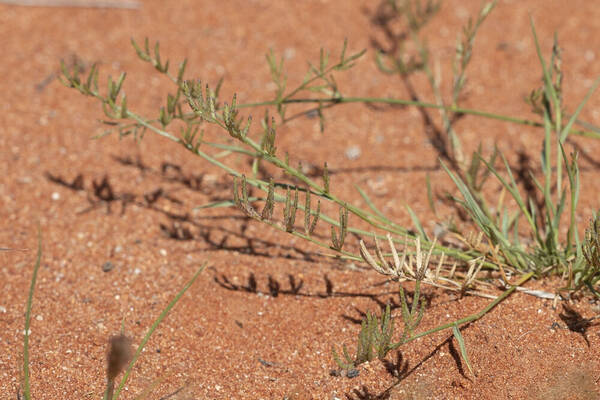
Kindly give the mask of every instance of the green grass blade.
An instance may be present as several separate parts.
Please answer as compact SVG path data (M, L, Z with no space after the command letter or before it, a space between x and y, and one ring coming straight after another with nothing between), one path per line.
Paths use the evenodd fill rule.
M470 214L474 221L484 233L489 238L493 241L500 241L502 246L509 247L510 245L508 239L504 237L493 221L490 220L481 208L466 185L461 178L453 174L443 161L440 160L441 165L453 181L461 193L464 199L464 203L463 204L465 208Z
M203 205L197 206L192 209L196 210L200 209L217 208L221 208L236 207L236 203L232 200L222 200L224 201L219 201L208 203ZM261 201L265 201L267 199L260 197L248 197L248 201L251 202Z
M41 228L38 228L38 248L36 262L34 268L29 291L26 309L24 338L23 357L23 372L24 376L23 381L23 395L25 400L31 400L31 398L29 360L29 335L31 316L32 303L38 271L41 263L42 249L42 243Z
M576 124L596 134L600 134L600 127L597 126L586 121L581 120L576 118L575 123ZM567 114L564 115L569 118L571 117L571 116Z
M431 186L430 177L429 172L428 174L427 172L426 177L427 197L430 208L436 217L438 216L435 204L433 197L433 194Z
M502 232L505 237L509 237L509 228L510 230L508 211L507 209L503 209L501 215L501 219L500 224Z
M469 370L472 375L475 375L471 366L467 353L463 337L457 325L454 325L452 329L453 329L453 333L458 343L462 359L464 360Z
M503 154L500 154L506 169L508 176L510 180L510 186L507 184L505 182L495 170L495 168L489 164L486 163L486 166L491 167L491 171L497 176L506 187L509 191L521 209L524 214L527 215L527 209L524 201L518 189L518 187L511 169L509 164Z
M552 81L550 70L551 67L547 68L545 60L542 54L535 28L533 19L530 15L530 22L537 54L541 65L543 70L544 83L544 87L548 94L553 104L558 104L558 97Z
M199 275L204 269L207 263L205 261L201 266L187 284L183 288L173 299L161 313L147 332L137 349L130 363L127 368L121 381L113 396L113 400L117 400L136 362L148 341L153 333L169 312L194 282Z
M567 174L569 182L571 198L570 211L570 219L569 228L567 234L567 238L566 251L568 255L571 252L573 243L576 243L576 249L579 253L580 248L577 229L576 216L576 210L579 199L580 190L579 173L577 158L577 153L572 153L572 161L569 163L565 153L562 144L559 146L567 168Z
M552 221L552 228L553 230L558 232L559 226L560 226L560 222L565 205L566 201L566 189L562 189L559 202L557 205L556 214L555 212L554 218Z
M204 145L218 149L233 153L237 153L242 154L253 157L257 157L257 152L243 148L239 146L236 146L219 143L208 142L202 141L202 145Z
M591 96L595 91L600 83L600 77L597 77L592 86L588 91L583 99L577 108L575 112L570 118L568 122L562 130L560 139L561 143L564 143L573 125L577 120L578 115L580 114L583 108Z
M388 224L394 225L395 224L381 212L375 205L371 200L369 196L357 185L355 185L355 187L367 205L380 219Z
M519 249L523 248L521 246L521 243L519 235L519 219L515 217L515 221L513 227L513 246L518 247Z
M505 180L497 171L494 166L490 164L484 159L482 159L489 171L491 171L511 195L516 202L523 215L525 216L532 229L537 233L537 227L528 210L523 199L518 190L518 187L515 180L513 175L509 164L505 157L500 152L500 157L501 157L505 166L510 182L510 183Z
M420 236L429 242L430 240L427 235L418 217L414 212L411 207L407 204L405 206L417 231L419 232Z

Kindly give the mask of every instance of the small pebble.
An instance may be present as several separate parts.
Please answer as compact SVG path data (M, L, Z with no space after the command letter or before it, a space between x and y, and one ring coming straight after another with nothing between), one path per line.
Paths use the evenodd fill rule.
M361 154L361 150L360 147L356 146L351 146L347 148L345 152L346 157L350 160L355 160L359 158Z
M594 61L595 57L595 55L594 51L590 50L588 50L584 53L584 57L585 61L590 62Z
M352 368L347 370L346 369L336 370L334 369L329 371L331 376L342 377L353 378L358 376L360 372L359 370L355 368Z
M359 370L357 369L351 369L347 371L346 376L349 378L353 378L358 376L359 374Z
M60 199L60 193L56 192L53 192L51 195L52 200L55 200L56 201Z
M318 116L318 111L316 110L311 110L305 113L306 117L310 119L317 118Z
M102 268L103 272L108 272L114 269L114 264L112 264L109 260L102 265Z
M435 223L434 228L434 236L441 239L442 238L448 233L448 231L444 225L439 223Z
M289 47L284 50L284 58L287 60L293 59L294 58L296 54L296 50L292 47Z
M162 256L166 257L167 255L167 251L164 249L160 249L159 252Z

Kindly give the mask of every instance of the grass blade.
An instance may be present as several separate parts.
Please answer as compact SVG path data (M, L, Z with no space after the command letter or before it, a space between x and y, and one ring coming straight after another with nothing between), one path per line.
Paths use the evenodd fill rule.
M41 228L38 228L38 248L36 262L34 268L29 291L26 309L23 354L23 371L24 375L23 382L23 395L25 400L31 400L31 399L29 362L29 335L31 315L32 303L36 280L37 280L37 274L41 263L42 247L42 243Z
M192 209L196 210L200 209L217 208L223 208L236 207L236 203L234 201L230 200L223 200L221 201L217 201L198 206L196 206ZM263 201L267 199L260 197L259 197L248 197L248 201L250 202Z
M393 222L386 217L375 205L365 191L361 189L358 185L355 185L355 187L363 199L371 210L386 223L393 224Z
M433 194L431 186L430 177L429 173L427 173L426 176L426 181L427 193L428 201L430 208L433 212L436 217L438 216L435 204L433 197Z
M464 360L469 370L472 375L475 375L472 369L467 353L463 337L457 325L453 325L453 333L458 343L462 359Z
M577 118L585 105L591 96L595 91L600 83L600 77L598 77L593 83L591 87L586 94L584 98L578 106L576 110L570 118L568 122L563 129L561 133L560 140L562 144L566 140L567 136L573 125L577 120Z
M481 208L466 185L459 176L453 174L443 161L440 160L442 166L453 181L462 195L464 199L463 205L474 221L489 239L501 242L502 245L508 247L510 244L508 240L504 237L498 229Z
M118 399L119 395L125 384L137 360L151 336L158 326L183 295L186 292L206 266L206 261L197 271L187 284L183 288L173 299L161 313L147 332L137 349L129 365L126 370L122 379L112 399L113 400Z
M498 172L493 165L489 164L485 159L481 159L491 173L495 175L502 185L511 195L519 207L520 210L527 220L533 231L537 234L538 232L537 226L531 216L525 204L523 199L520 194L510 166L508 162L502 153L500 153L500 157L501 157L505 166L510 182L504 179Z
M409 213L412 221L415 227L419 233L422 238L428 241L430 241L418 217L414 212L411 207L407 204L405 206Z
M551 99L553 104L558 104L558 96L554 87L550 71L551 67L547 67L545 60L542 53L532 17L530 15L530 22L536 50L539 60L543 70L544 82L544 88L548 93L549 98Z

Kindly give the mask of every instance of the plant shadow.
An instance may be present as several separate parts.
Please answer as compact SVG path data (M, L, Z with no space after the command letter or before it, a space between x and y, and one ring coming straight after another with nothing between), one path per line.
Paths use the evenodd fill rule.
M401 60L404 56L403 51L405 42L410 38L410 28L401 22L403 18L402 11L393 6L391 2L382 0L374 12L364 10L376 32L383 37L383 41L378 39L373 35L369 38L371 46L375 51L383 55L388 56L396 60ZM425 134L440 158L449 163L456 169L455 161L449 152L449 144L446 135L436 124L429 110L423 107L418 107L418 111L421 116ZM423 69L427 61L410 55L408 62L401 61L405 69L396 71L404 86L411 101L421 101L421 97L411 79L412 74ZM462 114L454 113L450 122L450 126L462 118Z
M325 299L334 297L367 298L377 303L380 307L384 309L386 303L379 299L380 297L389 296L396 293L388 291L381 293L348 292L335 290L333 283L326 273L323 276L324 290L311 291L306 287L303 279L297 279L293 274L288 274L286 286L272 276L268 275L265 282L260 286L255 274L251 272L246 280L244 284L233 283L226 275L222 274L213 276L213 281L226 290L235 291L239 291L258 294L267 294L275 298L279 296L294 296L321 299Z
M448 345L450 352L456 363L460 374L467 379L471 379L465 375L462 365L460 357L454 346L453 341L454 336L451 334L411 368L409 368L409 362L402 355L399 350L396 355L396 362L387 361L386 359L382 360L386 369L395 379L391 385L381 392L377 393L371 392L365 384L359 389L353 389L351 393L346 394L347 400L360 400L364 399L377 400L384 400L395 398L395 390L410 376L428 361L445 346ZM426 399L431 398L430 388L425 386L419 386L409 389L409 394L414 396L406 398L421 398ZM466 329L468 325L462 328Z
M558 315L565 324L566 324L568 329L573 332L581 334L588 347L590 347L590 343L587 334L588 329L594 326L600 325L598 322L594 323L592 321L596 318L585 318L578 312L566 304L563 304L563 312Z
M284 245L260 238L249 236L246 231L251 219L245 216L231 215L192 217L189 213L172 211L173 206L183 207L184 203L174 193L161 186L152 190L139 194L115 189L108 175L104 175L101 180L91 179L91 185L86 185L86 178L80 172L71 180L54 173L46 172L45 176L51 182L77 192L85 192L89 206L76 210L76 214L85 214L104 207L107 215L112 214L114 206L120 204L120 215L124 215L128 207L132 205L164 215L169 221L159 223L159 230L167 238L178 241L188 241L201 240L208 247L196 250L200 252L227 251L260 257L294 259L308 261L314 261L321 256L317 253L304 250L296 246ZM193 178L182 172L181 168L168 164L163 164L161 171L177 171L176 175L164 177L170 182L175 182L208 195L213 194L211 201L219 201L224 199L214 195L214 191L226 188L229 192L230 187L224 185L208 188L198 185L203 181L197 177ZM219 220L236 220L240 221L235 228L229 228L221 224L214 224ZM144 174L154 171L137 160L135 164ZM133 166L134 161L129 161ZM166 202L165 206L160 205Z

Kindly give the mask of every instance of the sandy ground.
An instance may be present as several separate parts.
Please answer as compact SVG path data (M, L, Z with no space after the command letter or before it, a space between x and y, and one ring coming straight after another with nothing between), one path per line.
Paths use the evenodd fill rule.
M285 56L290 88L301 81L308 60L317 61L320 46L337 53L346 37L351 51L368 50L355 68L337 77L344 95L410 98L406 87L398 77L381 75L374 63L374 42L389 46L383 31L372 21L379 3L364 1L222 1L143 1L137 10L0 6L1 77L0 148L0 247L14 250L0 252L0 397L15 399L21 377L25 301L35 257L38 223L42 230L44 250L34 302L31 335L32 394L35 399L99 399L104 391L106 341L123 326L136 345L158 314L205 260L209 266L152 337L128 383L123 398L132 398L156 382L150 398L209 399L594 399L600 397L600 335L595 323L582 333L565 328L566 305L516 293L479 321L464 328L463 333L476 377L467 371L449 330L420 339L381 360L360 366L357 378L330 376L335 366L330 349L343 343L353 348L362 315L398 298L396 288L374 272L320 256L320 249L245 218L238 209L193 210L194 206L231 197L231 177L172 143L148 133L142 142L110 136L97 141L90 138L103 131L101 106L62 86L56 79L60 62L100 63L101 81L127 70L125 88L131 109L154 116L171 86L135 55L129 38L160 40L163 55L175 64L188 57L188 74L213 85L224 76L224 99L236 92L240 103L273 99L274 92L264 54L270 49ZM315 166L329 162L333 193L365 206L352 184L366 187L379 208L403 225L412 225L403 204L410 204L430 231L436 219L428 208L424 180L429 173L437 194L453 188L425 131L422 114L412 107L372 107L356 104L329 108L325 133L320 133L318 119L303 116L279 127L278 154L290 151L293 161ZM600 71L599 7L590 0L556 1L502 0L478 34L463 106L526 118L535 118L521 99L540 83L540 71L528 22L532 15L546 53L551 48L553 32L558 32L563 49L566 109L573 110ZM465 116L457 126L467 150L474 150L480 142L488 154L495 144L513 160L519 151L537 161L542 132L536 129ZM456 34L480 5L479 0L448 1L424 32L447 89ZM484 307L489 300L470 296L459 299L452 293L427 287L428 309L420 329L426 329L466 316ZM582 194L578 217L583 227L599 204L598 195L600 141L575 138L581 152ZM580 118L600 126L600 96L592 99ZM567 306L586 319L596 315L595 305L584 298ZM421 73L410 78L421 99L434 99ZM101 201L96 188L104 179L113 191L113 201ZM560 281L528 282L529 286L552 291ZM207 126L206 138L224 141L224 133ZM244 158L228 158L236 168L250 170ZM439 202L441 220L457 212ZM178 241L170 232L187 231ZM265 111L251 110L259 118ZM439 114L429 112L438 124Z

